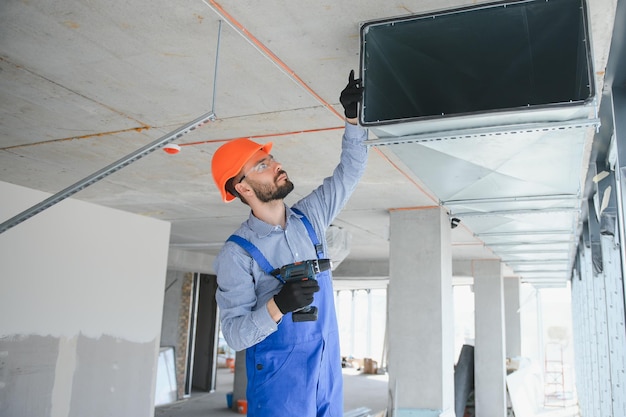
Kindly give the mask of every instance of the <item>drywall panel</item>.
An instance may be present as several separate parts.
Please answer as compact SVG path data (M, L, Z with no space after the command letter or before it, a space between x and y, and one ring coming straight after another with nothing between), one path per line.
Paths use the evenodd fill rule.
M0 416L51 416L51 410L53 391L56 374L55 370L59 353L59 339L51 336L31 335L2 335L0 339ZM5 295L3 290L0 298L3 302ZM3 289L5 280L3 275L2 280ZM64 384L64 389L69 388L68 384ZM65 393L56 392L61 395ZM37 398L32 397L37 394Z
M67 199L0 235L0 396L0 414L17 417L38 416L108 416L115 415L152 416L154 412L154 395L170 227L169 223L71 199ZM0 219L5 220L46 198L49 194L1 182L0 193L3 197Z
M134 343L111 336L105 335L99 338L87 337L80 335L76 347L76 358L77 366L72 382L71 399L68 417L101 416L153 416L155 388L159 348L154 341L143 343Z

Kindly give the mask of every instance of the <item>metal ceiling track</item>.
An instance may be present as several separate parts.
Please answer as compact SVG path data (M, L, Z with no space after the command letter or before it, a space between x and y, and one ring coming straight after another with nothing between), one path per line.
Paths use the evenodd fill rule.
M475 236L480 238L491 237L501 237L524 236L547 235L570 235L574 233L574 230L563 229L561 230L543 230L521 231L516 231L494 232L475 233Z
M568 207L552 207L554 208L531 209L507 210L499 210L480 212L468 212L456 213L452 212L451 214L458 217L473 217L496 216L521 215L530 214L546 214L563 213L580 212L581 210L580 208Z
M125 167L173 141L209 122L216 120L215 112L212 110L207 113L135 151L127 155L107 166L60 191L48 198L0 224L0 234L36 215L78 192ZM212 105L213 107L215 103L215 96L218 58L221 32L221 22L220 20L216 53Z
M580 197L576 194L555 194L551 195L537 195L513 197L504 197L484 198L466 199L442 201L441 204L445 206L454 205L484 204L499 203L535 202L540 201L569 201L580 202Z
M568 263L570 259L555 259L553 260L515 260L505 261L506 264L515 265L538 265L559 264Z
M485 244L491 248L497 247L508 246L529 246L550 245L569 244L573 243L573 240L558 240L546 241L532 242L524 241L508 242Z
M3 233L9 229L36 215L89 186L99 181L169 143L179 138L185 134L201 126L210 121L215 120L215 115L212 111L205 114L191 122L151 143L129 154L115 162L62 190L48 198L0 224L0 233Z
M519 256L539 254L561 254L565 253L569 254L570 250L556 249L553 250L547 249L543 250L522 250L502 251L498 251L498 255L515 255Z
M601 124L599 118L586 118L567 121L549 122L541 122L517 124L501 125L434 132L402 136L382 137L375 139L370 139L365 142L371 146L394 145L406 143L427 142L476 138L494 136L517 135L526 133L555 131L573 129L593 127L598 128Z

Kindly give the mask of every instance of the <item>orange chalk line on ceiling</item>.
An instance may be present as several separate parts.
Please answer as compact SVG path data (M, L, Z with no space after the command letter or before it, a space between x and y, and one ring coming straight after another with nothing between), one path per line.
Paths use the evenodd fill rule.
M335 127L323 128L304 130L301 130L289 132L275 133L261 135L247 136L235 138L227 139L220 139L201 141L184 143L178 144L181 146L189 146L205 144L212 143L216 143L227 142L233 140L244 138L251 139L251 140L275 137L294 135L306 133L311 133L344 129L344 126L339 126Z
M322 98L312 89L290 68L277 56L253 35L218 3L214 0L203 0L203 2L230 25L235 30L239 33L258 50L275 64L293 80L307 91L335 115L344 120L344 116ZM401 173L433 202L438 203L438 199L433 196L394 163L376 147L376 152L380 155L397 170ZM279 136L277 135L254 136L260 137ZM297 133L304 133L310 131L303 131ZM285 133L289 135L295 133Z
M100 137L109 136L130 132L140 132L144 130L150 129L150 127L146 125L141 126L143 127L137 127L124 129L113 131L102 132L96 133L70 137L47 140L36 142L22 144L9 146L0 148L0 150L8 150L29 147L34 146L51 144L55 143L75 140L88 139Z

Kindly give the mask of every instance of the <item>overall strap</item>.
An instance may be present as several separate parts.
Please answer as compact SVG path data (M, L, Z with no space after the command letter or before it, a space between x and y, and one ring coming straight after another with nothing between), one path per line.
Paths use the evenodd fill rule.
M226 240L236 243L249 253L252 257L267 274L274 276L282 282L285 282L280 276L276 274L276 271L265 257L261 252L256 246L246 239L240 236L233 234Z
M315 248L317 255L318 259L324 258L323 245L319 241L312 225L306 216L298 209L291 207L292 211L301 216L301 219L306 228L310 238Z

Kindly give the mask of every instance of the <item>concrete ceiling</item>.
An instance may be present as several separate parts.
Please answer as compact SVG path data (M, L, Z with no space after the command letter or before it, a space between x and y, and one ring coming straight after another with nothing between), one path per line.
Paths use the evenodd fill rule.
M219 146L230 139L246 136L258 141L274 141L274 155L282 163L297 187L288 200L292 203L318 185L338 161L343 123L338 97L352 68L359 72L361 22L474 4L470 1L367 1L319 2L282 1L270 2L194 0L138 2L113 0L63 0L52 2L7 0L0 3L0 180L54 194L212 110L216 119L175 140L183 150L174 156L158 150L71 196L78 199L172 222L171 249L207 255L206 266L232 231L247 217L248 209L240 203L223 204L210 174L210 157ZM447 198L467 199L452 192L445 173L459 177L459 150L474 146L470 141L447 142L437 145L373 146L366 174L348 204L333 224L351 236L349 253L336 272L338 276L366 279L386 279L388 275L389 209L443 204L455 214L468 210L468 202L446 205ZM589 0L596 88L601 93L614 23L616 0ZM468 216L452 232L455 266L466 260L505 257L490 247L489 228ZM575 184L567 184L575 200L566 202L576 213L593 135L588 133L573 150ZM566 253L576 242L576 216L567 224ZM539 139L523 152L521 163L527 163L543 149ZM511 160L510 150L497 145L488 149L492 159ZM510 262L507 273L525 275ZM555 279L565 281L570 274L565 270ZM550 219L542 219L558 230L564 229ZM505 197L527 196L523 191ZM454 273L466 275L460 265ZM497 174L500 168L488 168Z

